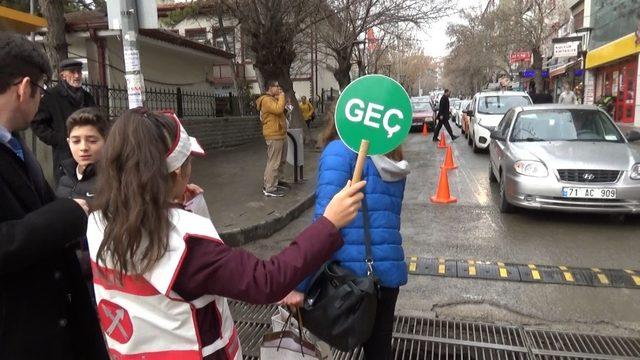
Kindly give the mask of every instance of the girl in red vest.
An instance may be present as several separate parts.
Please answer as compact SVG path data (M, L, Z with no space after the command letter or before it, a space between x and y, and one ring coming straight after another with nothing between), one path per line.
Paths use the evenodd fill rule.
M339 230L354 218L360 206L364 182L348 185L334 197L321 218L302 232L288 247L268 260L262 260L240 249L234 249L224 244L209 219L185 210L185 205L201 190L188 184L191 171L191 156L205 154L194 138L190 138L175 116L135 109L126 111L114 125L104 147L94 211L90 216L87 233L94 277L97 307L112 359L242 359L238 336L226 302L227 297L253 303L266 304L279 301L300 282L324 263L343 243Z

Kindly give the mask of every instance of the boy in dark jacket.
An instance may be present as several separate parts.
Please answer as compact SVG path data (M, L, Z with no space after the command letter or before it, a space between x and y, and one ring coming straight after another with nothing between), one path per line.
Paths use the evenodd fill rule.
M85 108L76 111L69 116L66 123L68 135L67 141L73 157L62 162L63 175L60 179L56 191L57 198L83 198L90 202L95 193L95 164L100 158L109 127L109 120L96 108Z
M96 173L95 164L100 158L110 124L108 118L101 113L97 108L83 108L72 113L66 121L68 136L67 141L73 157L61 162L63 174L58 183L55 195L59 198L79 198L84 199L90 204L95 192ZM86 239L82 238L77 254L85 280L90 281L92 276ZM89 289L93 299L93 287L90 283Z

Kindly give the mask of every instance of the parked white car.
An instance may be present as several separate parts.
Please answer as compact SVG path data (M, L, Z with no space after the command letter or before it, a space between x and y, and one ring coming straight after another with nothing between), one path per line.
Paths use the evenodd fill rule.
M467 113L470 118L470 134L468 142L476 153L481 151L487 149L491 141L491 133L500 122L506 112L515 107L531 105L532 101L527 93L516 91L485 91L475 94L472 100L472 108Z

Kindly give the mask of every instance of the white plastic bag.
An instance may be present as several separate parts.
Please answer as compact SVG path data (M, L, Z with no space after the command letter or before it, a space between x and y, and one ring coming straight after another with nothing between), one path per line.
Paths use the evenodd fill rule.
M289 316L289 311L285 308L281 306L278 306L278 312L271 319L273 332L285 331L287 330L297 334L298 330L298 322L294 315L289 319L289 323L285 328L284 326ZM320 340L307 330L304 327L302 330L304 338L314 345L320 353L322 360L333 360L331 348L328 344Z

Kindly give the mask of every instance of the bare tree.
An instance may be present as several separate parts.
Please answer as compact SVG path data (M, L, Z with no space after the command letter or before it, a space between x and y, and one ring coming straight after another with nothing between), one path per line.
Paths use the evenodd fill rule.
M541 93L543 89L542 75L543 61L542 48L549 36L556 31L567 19L570 13L564 2L556 0L526 0L522 1L506 1L501 3L497 10L497 26L501 28L501 33L505 35L512 45L528 49L532 54L532 69L536 70L534 79L537 93ZM520 29L514 32L513 29Z
M297 35L306 33L318 20L317 10L322 0L204 0L203 3L220 2L228 12L240 22L242 31L247 35L248 45L252 53L254 66L265 80L278 80L291 103L297 103L296 95L293 86L290 70L297 57L295 46ZM298 107L294 106L291 127L304 128L300 111Z
M68 58L68 45L66 41L64 10L64 2L57 0L39 0L40 9L43 16L48 20L47 33L45 39L45 49L50 62L53 69L57 69L60 62ZM57 74L54 70L54 77Z
M319 28L319 38L323 45L330 50L337 64L333 72L342 90L350 81L350 72L354 46L358 40L363 38L368 29L389 25L400 26L404 24L410 24L416 26L422 26L444 15L451 7L451 3L444 0L330 0L323 6L319 8L321 12L327 19Z

